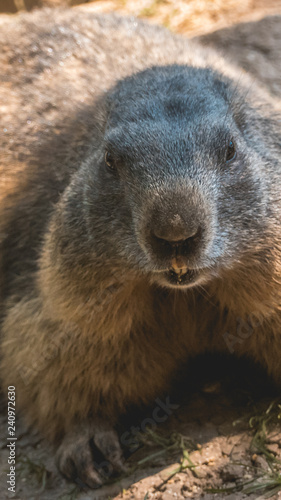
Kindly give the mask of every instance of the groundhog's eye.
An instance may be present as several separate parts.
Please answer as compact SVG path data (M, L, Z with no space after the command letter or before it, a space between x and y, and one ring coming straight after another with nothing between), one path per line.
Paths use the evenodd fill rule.
M236 156L236 151L234 143L231 139L228 144L226 156L226 162L228 163L234 160Z
M116 165L115 160L113 156L110 152L106 151L105 154L105 162L107 166L108 166L110 170L114 170L116 169Z

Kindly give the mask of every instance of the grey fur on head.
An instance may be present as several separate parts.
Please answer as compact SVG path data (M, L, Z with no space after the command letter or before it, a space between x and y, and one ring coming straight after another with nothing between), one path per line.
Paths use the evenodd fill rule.
M272 243L271 234L266 242L266 230L279 216L279 207L276 214L270 202L271 179L278 174L278 146L268 149L263 131L266 127L273 143L276 132L273 116L261 116L262 108L260 102L257 109L252 106L252 96L248 88L209 68L196 68L176 65L154 67L122 80L101 102L106 111L102 125L104 133L74 180L76 198L78 189L84 207L80 214L79 232L84 220L89 234L89 253L93 245L91 237L95 238L95 259L118 260L121 268L132 268L149 276L150 280L168 286L195 286L199 283L206 283L215 276L223 277L224 269L235 268L235 263L252 253L254 260L258 251L270 250ZM177 275L170 274L173 258L179 261L178 267L189 270L178 283ZM76 210L72 192L67 193L67 203ZM74 212L70 218L70 232L76 234L71 222L76 221ZM105 155L109 155L113 165L107 167ZM233 149L233 158L227 158L230 145Z

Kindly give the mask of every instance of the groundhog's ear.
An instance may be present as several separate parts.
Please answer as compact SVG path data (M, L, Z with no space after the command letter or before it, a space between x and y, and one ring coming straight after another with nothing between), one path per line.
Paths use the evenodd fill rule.
M92 112L95 122L96 132L100 134L102 138L104 137L108 124L110 113L110 107L104 95L101 98L97 100L93 109Z
M229 87L226 82L218 78L215 78L214 80L214 84L216 89L224 99L225 99L228 103L231 97L231 96L229 93Z

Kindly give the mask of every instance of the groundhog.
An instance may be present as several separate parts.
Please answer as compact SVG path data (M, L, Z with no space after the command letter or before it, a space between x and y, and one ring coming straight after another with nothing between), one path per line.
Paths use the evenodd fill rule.
M116 474L125 468L116 430L118 420L131 406L145 405L166 392L179 367L201 352L225 352L250 357L266 368L276 383L281 385L281 343L280 320L281 288L281 186L280 139L281 115L276 98L212 50L132 18L102 16L71 10L44 11L27 14L1 25L1 223L1 375L3 388L16 387L16 406L23 411L29 423L42 431L57 449L57 462L62 474L96 488L108 477L100 465L103 459Z

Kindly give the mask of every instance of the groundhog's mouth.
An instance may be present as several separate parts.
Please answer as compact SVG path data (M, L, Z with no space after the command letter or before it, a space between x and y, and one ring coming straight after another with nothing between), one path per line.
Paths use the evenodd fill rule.
M176 272L173 268L166 272L165 273L165 277L169 284L173 286L185 286L190 285L195 282L197 277L198 277L198 271L191 269L177 270Z

